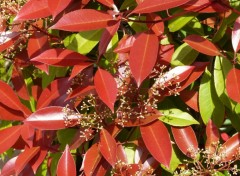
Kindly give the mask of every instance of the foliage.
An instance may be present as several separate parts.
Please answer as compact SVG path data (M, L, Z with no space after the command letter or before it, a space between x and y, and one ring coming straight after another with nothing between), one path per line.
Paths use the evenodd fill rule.
M240 2L235 0L124 0L93 0L2 0L0 7L0 110L0 151L4 164L1 170L2 176L15 175L119 175L221 175L239 174L240 144L240 70L239 65L240 35ZM17 156L12 156L13 151L18 152Z

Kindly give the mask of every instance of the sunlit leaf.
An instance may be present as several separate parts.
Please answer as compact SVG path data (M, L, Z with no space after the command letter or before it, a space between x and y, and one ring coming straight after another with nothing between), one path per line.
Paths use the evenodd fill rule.
M85 62L89 59L87 57L76 52L67 49L63 49L57 48L59 49L50 49L45 51L31 60L31 62L38 62L43 63L48 65L61 66L72 66L80 64Z
M49 9L51 13L54 18L69 5L72 0L57 0L51 1L53 0L47 0Z
M112 75L108 72L100 68L99 68L94 77L94 82L95 88L101 100L110 108L113 113L114 111L114 104L116 100L118 90L117 88L117 84L115 80ZM109 86L110 85L112 86Z
M206 149L212 153L210 154L213 154L217 148L217 147L219 140L220 135L217 127L212 121L213 120L209 120L209 121L206 127L206 133L207 139L205 145L205 149Z
M15 173L15 163L17 159L17 156L14 157L8 160L4 166L2 168L1 172L1 176L5 176L14 175Z
M150 29L154 31L154 32L157 36L161 36L164 32L164 23L162 22L158 22L156 23L147 23L147 25ZM146 20L149 21L160 21L162 18L158 15L154 13L150 13L149 15L148 13Z
M98 148L101 153L106 160L113 166L114 166L117 160L117 144L114 138L109 134L107 130L103 129L102 129L100 133L100 142Z
M182 92L181 90L180 97L186 104L197 112L199 112L198 99L198 91L190 90L183 90Z
M158 119L164 122L173 126L188 126L194 124L199 124L199 122L194 119L189 113L181 111L182 110L174 108L170 108L168 109L160 110L160 111L162 114L162 116Z
M43 108L38 110L32 114L26 119L25 119L24 123L28 124L38 129L49 130L57 130L66 128L69 125L69 126L74 125L74 120L76 124L77 116L67 117L71 119L71 120L70 124L66 124L67 123L66 118L66 112L63 111L63 107L54 106L50 106L50 107Z
M220 156L225 156L222 159L222 161L228 161L232 160L239 155L240 141L240 134L238 133L236 134L225 142L222 146L219 153Z
M17 14L17 15L14 20L16 21L29 20L40 18L43 18L51 15L51 13L48 7L48 0L29 0L28 2L24 4L24 5Z
M10 46L14 44L14 43L18 38L20 36L20 32L17 32L7 31L5 32L0 32L0 52L4 51L5 50L10 47Z
M169 168L171 157L172 152L172 148L169 134L167 129L161 121L156 121L145 126L141 126L140 128L142 137L145 144L147 148L153 157L159 162L165 166Z
M226 86L227 92L230 98L235 101L239 103L240 103L240 81L239 83L240 75L240 70L236 68L232 68L227 75L226 82Z
M138 86L140 86L143 81L151 72L155 64L157 59L159 42L158 38L156 35L149 33L141 33L137 38L133 45L133 46L130 51L130 55L129 62L131 71L136 81ZM138 49L141 48L141 50Z
M172 125L171 129L173 134L173 136L177 145L182 152L189 157L194 158L196 157L196 153L198 149L198 142L195 134L191 126L185 127L173 127Z
M102 157L98 149L98 145L96 144L95 144L91 146L91 149L90 147L84 156L83 163L82 169L83 168L85 174L88 175L92 175L94 172Z
M240 48L240 17L238 17L235 22L234 25L232 32L232 45L235 52L238 52Z
M15 163L15 170L17 175L22 171L29 162L34 157L36 156L40 149L39 145L38 147L28 148L24 150L25 151L20 154L19 155Z
M53 29L58 29L62 30L79 32L80 31L93 30L107 27L112 25L117 21L115 20L114 20L112 16L102 11L99 11L91 9L83 9L79 10L73 11L64 15L56 24L51 27Z
M0 131L0 153L3 153L4 152L14 145L14 144L18 139L21 133L20 134L21 128L23 126L18 125L20 126L14 126L1 130Z
M73 157L70 152L69 147L67 144L66 147L60 159L59 160L57 167L57 175L60 176L72 176L76 175L76 167L75 162L73 158Z
M221 55L220 50L210 41L198 35L193 34L188 36L183 40L183 41L187 43L189 45L194 49L201 53L211 56L216 56Z
M167 0L169 1L161 0L162 1L156 0L145 0L136 7L131 13L148 13L160 11L166 10L172 8L177 7L184 4L190 0Z

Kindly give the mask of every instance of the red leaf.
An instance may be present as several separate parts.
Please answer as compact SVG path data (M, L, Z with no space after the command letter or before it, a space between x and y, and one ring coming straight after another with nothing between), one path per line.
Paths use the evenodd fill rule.
M50 106L50 107L43 108L35 112L26 119L25 119L24 123L31 125L36 128L38 129L47 130L54 130L63 129L67 127L65 123L66 121L66 114L67 113L63 112L63 107L54 106ZM71 119L71 122L74 123L77 119L77 117L75 116L68 116L69 120ZM71 124L68 125L71 126Z
M128 118L127 122L123 122L123 126L125 127L129 127L140 126L148 124L154 121L160 117L161 117L161 113L157 110L155 109L151 110L154 111L154 112L155 113L151 112L147 115L145 115L145 118L139 118L135 117L131 118ZM115 123L118 123L118 119L114 120L117 122ZM120 118L121 118L121 114L118 114Z
M17 40L20 35L20 32L14 32L9 31L5 32L0 32L0 52L1 52L8 48L12 45L13 45L16 40Z
M161 121L158 120L153 122L152 123L145 126L140 126L140 129L143 140L147 148L153 157L159 162L168 168L169 168L170 164L171 157L172 153L172 148L169 134L167 129Z
M221 13L228 11L229 9L223 6L216 1L206 0L192 0L188 2L182 6L184 9L188 11L192 11L202 13L212 13L216 12Z
M54 18L69 5L72 0L53 0L55 1L51 0L47 0L48 2L48 6L51 13L53 17Z
M31 126L27 124L23 124L21 130L21 136L22 138L30 148L33 146L33 141L35 133L35 129Z
M113 0L96 0L99 2L111 8L112 8L114 4Z
M194 35L190 35L186 37L183 41L187 43L189 45L194 49L201 53L211 56L223 55L220 52L220 51L213 43L206 39L200 36L193 34Z
M240 70L235 68L232 68L227 75L226 82L226 86L227 92L230 98L235 101L239 103L240 103L240 81L239 83L240 77Z
M122 145L120 144L118 144L117 147L117 161L122 161L120 162L128 163L127 156L125 151Z
M57 167L57 175L60 176L75 176L76 174L76 167L75 162L70 152L69 147L68 145L67 145L64 152L63 153L60 159L59 160Z
M40 149L39 145L38 147L29 148L25 149L25 151L20 154L19 155L15 163L15 167L16 175L18 175L30 161L32 158L33 160L33 157L37 155Z
M3 103L0 103L0 120L5 120L9 121L12 120L21 121L25 119L24 116L24 114L20 111L12 109L7 106Z
M11 79L15 89L17 93L21 98L25 100L29 100L29 95L26 84L25 83L24 78L22 74L22 71L18 68L17 67L15 64L12 71L12 77Z
M190 90L183 90L182 92L181 90L180 97L186 104L197 112L199 112L198 101L198 91Z
M238 133L236 134L225 142L222 146L220 150L218 155L223 157L221 161L225 162L235 159L233 158L239 156L240 140L240 133Z
M158 0L145 0L137 6L131 13L148 13L160 11L166 10L172 8L177 7L184 4L190 0Z
M164 33L164 23L162 22L159 22L155 23L147 23L148 28L152 30L155 34L155 35L160 36ZM161 20L161 17L158 15L154 13L151 13L147 14L146 22L147 21L156 21Z
M160 45L159 52L159 61L160 65L163 65L168 66L170 64L172 57L172 56L174 52L174 45Z
M50 10L49 12L48 4L47 0L29 0L28 2L24 4L24 5L20 10L14 20L14 21L25 20L30 20L39 18L43 18L51 15Z
M27 49L29 58L33 58L37 56L46 50L50 48L50 46L48 42L48 38L47 35L46 35L41 32L34 32L30 38L29 37Z
M102 34L100 41L98 51L99 49L99 57L100 57L105 53L109 43L114 35L117 31L120 25L120 21L117 22L117 23L111 26L107 27L106 28Z
M198 143L194 132L191 126L185 127L173 127L172 125L171 130L172 128L172 133L176 143L179 148L185 155L189 157L194 158L196 157L196 153L198 149Z
M14 126L1 130L0 131L0 154L4 152L14 145L14 144L18 139L19 138L21 133L20 133L22 126L20 125L18 126Z
M222 133L221 134L221 139L225 142L230 138L228 134L224 132Z
M100 133L100 142L98 148L101 153L103 156L108 162L111 166L114 166L117 160L117 144L114 138L110 135L108 131L104 129L102 129Z
M3 167L1 171L1 176L6 176L15 175L15 163L17 159L17 157L14 157L12 158L8 161L7 162Z
M99 68L96 73L94 77L94 82L95 88L101 100L110 108L113 113L114 111L114 104L116 100L117 94L118 93L117 84L115 80L112 75L108 72L100 68ZM109 86L110 85L112 86Z
M73 78L77 75L81 73L84 69L93 65L93 63L89 62L83 62L85 63L81 63L81 65L75 65L72 70L71 75L69 78L69 80Z
M106 175L107 171L111 169L112 168L110 164L102 157L102 158L99 163L94 172L92 175L95 176L96 175L97 176L101 176Z
M130 54L129 63L132 74L136 81L138 86L140 86L140 85L145 78L150 74L155 64L157 59L159 42L158 38L156 35L149 33L141 33L137 38L133 45L133 46L130 51ZM140 50L138 49L141 48Z
M235 52L236 53L239 51L240 47L240 17L238 17L235 22L234 25L232 32L232 45Z
M50 65L59 66L72 66L76 65L81 64L87 61L88 59L87 57L78 53L67 49L62 49L58 48L56 49L50 49L43 52L43 53L32 59L31 60L31 61L43 63Z
M115 24L115 21L112 16L104 12L91 9L83 9L79 10L73 11L63 16L56 24L51 27L52 29L56 29L70 31L78 32L81 31L93 30L107 27L112 25Z
M201 76L204 71L206 67L209 63L210 62L196 62L192 65L194 68L191 74L187 79L180 83L180 87L181 86L179 90L178 88L178 92L179 92L183 90L196 80Z
M118 53L122 53L129 52L131 47L132 47L134 42L135 42L136 38L138 35L139 34L132 36L125 35L118 43L118 45L115 49L114 52Z
M93 94L97 93L95 91L95 87L93 86L88 86L83 88L81 87L79 87L73 90L69 95L66 100L67 100L77 97L86 97L84 96L91 94L89 93Z
M67 91L70 87L71 83L72 82L67 79L69 78L63 78L55 80L48 86L48 87L44 89L39 98L37 104L37 109L44 108L42 107L57 105L54 103L58 100L57 99L61 98L61 97L66 95Z
M89 148L84 157L83 161L83 165L82 167L84 171L85 175L92 175L94 172L102 157L100 153L99 152L97 144L93 144L91 148Z
M206 127L206 133L207 139L205 145L205 149L206 149L212 153L210 154L213 154L217 148L218 143L220 135L217 127L212 121L211 119L210 119Z

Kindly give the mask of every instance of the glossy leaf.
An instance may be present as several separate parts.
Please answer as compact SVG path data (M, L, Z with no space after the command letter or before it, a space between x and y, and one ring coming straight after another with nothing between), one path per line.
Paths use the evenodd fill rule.
M191 126L185 127L174 127L172 126L171 128L173 136L178 147L185 155L189 157L194 158L196 157L196 153L198 149L198 144L196 136Z
M222 55L220 52L220 51L213 43L206 39L200 36L193 34L188 36L182 41L186 42L189 45L194 49L201 53L211 56L215 56Z
M106 160L107 160L110 165L114 166L117 160L117 144L114 138L110 135L108 131L104 129L102 129L100 133L100 142L98 148L101 153Z
M20 32L17 32L7 31L5 32L0 32L0 52L4 51L5 50L10 47L10 46L14 44L14 43L18 38L20 36Z
M168 168L169 168L172 152L172 148L169 134L167 129L161 121L155 121L145 126L141 126L140 129L141 133L144 143L151 154L156 160Z
M207 139L205 145L205 149L206 149L212 153L213 154L217 148L217 147L219 140L220 136L217 126L211 121L213 120L209 120L209 121L206 127L206 133Z
M39 145L38 147L28 148L24 150L25 151L20 154L19 155L15 163L15 167L16 175L18 175L25 167L29 162L32 159L36 156L40 149Z
M211 119L212 119L215 124L219 127L222 125L224 117L224 106L217 96L214 86L214 85L211 73L210 72L206 70L202 77L199 92L199 107L200 113L204 123L207 124L210 118Z
M63 107L53 106L49 106L51 107L42 108L35 112L27 118L24 122L25 123L30 125L38 129L47 130L54 130L63 129L67 127L65 123L66 121L66 114L63 110ZM78 117L74 116L68 117L70 116L67 117L71 120L74 125L74 119L76 122L77 118ZM68 125L71 126L71 123Z
M223 161L229 161L233 159L239 154L240 142L240 134L238 133L236 134L229 139L223 144L221 150L220 148L219 154L220 156L224 156L222 160Z
M113 25L116 20L114 20L112 16L104 12L91 9L83 9L79 10L73 11L64 15L56 24L51 27L53 29L57 29L62 30L79 32L80 31L93 30L107 27Z
M172 56L171 65L174 66L188 65L192 64L197 57L199 53L195 50L190 47L187 43L184 43L178 47L175 51Z
M116 100L117 94L118 93L117 84L115 80L112 75L108 72L100 68L99 68L94 77L94 82L95 88L97 92L97 93L102 101L110 108L113 113L114 111L114 104ZM109 86L110 85L112 86Z
M58 1L47 0L49 9L53 17L54 18L69 5L72 0L56 0Z
M21 111L12 109L7 106L3 103L0 103L0 120L9 120L7 121L12 120L21 121L25 119L24 115Z
M133 45L133 46L130 51L130 54L129 63L132 74L136 81L138 86L140 86L144 79L148 78L147 77L151 72L156 62L158 53L158 48L159 44L158 38L156 35L149 33L141 33L137 38ZM141 48L141 50L138 49Z
M5 176L14 175L15 173L15 163L17 159L17 156L16 156L14 157L13 157L7 161L5 165L3 167L1 171L1 176Z
M99 42L101 37L102 31L103 30L92 30L90 31L83 31L76 34L72 34L72 35L66 37L63 42L64 42L64 46L68 49L72 50L84 55L88 54Z
M240 70L236 68L232 68L227 75L226 82L226 86L227 92L230 98L235 101L239 103L240 103L240 85L239 81L240 77Z
M162 1L156 0L146 0L141 3L134 9L132 13L148 13L160 11L166 10L172 8L177 7L184 4L190 0L167 0L169 1L161 0Z
M161 113L162 111L162 116L158 119L166 123L171 125L172 126L188 126L194 124L199 124L199 122L194 119L189 113L181 111L180 109L172 108L167 108L169 109L160 110Z
M100 40L99 47L98 46L99 53L99 57L101 57L106 51L109 44L109 43L114 35L117 31L120 25L120 21L118 22L112 26L106 27L106 29L104 31Z
M92 175L94 172L102 157L100 153L99 154L98 146L99 145L95 144L91 146L91 149L90 147L84 156L83 163L82 169L83 168L85 174L88 175Z
M48 0L29 0L20 10L14 20L17 21L27 20L31 20L39 18L43 18L51 15L51 12L49 11L48 4Z
M70 152L69 147L68 145L67 145L60 159L59 160L57 167L57 175L60 176L71 176L76 175L76 167L75 162Z
M14 144L18 139L21 133L20 134L21 128L20 124L19 126L14 126L1 130L0 131L0 153L2 153L6 151L11 147L14 145Z
M199 112L198 97L198 91L190 90L183 90L182 92L181 90L180 97L184 102L186 104L191 108L195 110L197 112Z
M99 2L111 8L112 8L114 4L113 0L96 0Z
M30 164L34 173L36 174L38 169L39 169L40 165L42 164L48 153L48 151L46 150L41 149L37 155L30 161Z
M235 22L234 25L232 32L232 45L235 52L236 53L239 51L240 47L240 17L238 17Z
M88 60L88 58L76 52L74 52L70 50L64 49L60 49L50 49L45 51L41 54L30 60L33 62L33 61L43 63L48 65L61 66L72 66L76 65L81 64Z

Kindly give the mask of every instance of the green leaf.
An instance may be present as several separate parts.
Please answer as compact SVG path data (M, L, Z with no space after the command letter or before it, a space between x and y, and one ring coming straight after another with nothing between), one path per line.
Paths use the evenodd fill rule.
M175 67L176 66L188 65L192 64L197 57L199 53L200 52L198 52L191 47L186 43L184 43L178 47L175 51L172 57L171 64L171 65Z
M164 115L160 117L159 120L163 121L165 123L169 124L173 126L188 126L194 124L199 124L199 122L194 119L191 115L186 112L183 112L182 110L174 108L167 109L163 110L160 109L160 112Z
M102 30L93 30L89 31L80 32L77 34L73 34L69 36L64 39L64 46L68 49L78 52L84 55L88 54L99 42L100 38L101 38Z
M128 23L135 32L137 33L149 30L146 24L146 23L131 22L132 21L128 22ZM144 16L140 16L140 17L138 16L136 17L131 17L132 20L139 20L146 21L146 17Z
M129 143L124 145L124 150L125 150L128 162L128 164L134 164L135 162L135 153L137 146L136 145L132 143Z
M201 23L199 22L197 18L195 18L188 23L188 24L183 27L183 30L185 30L190 34L195 34L203 36L204 34L204 30Z
M200 86L199 95L199 107L201 116L204 123L207 124L208 120L211 119L212 119L215 124L219 127L222 125L224 117L225 110L224 106L220 100L219 99L215 90L215 89L211 73L207 70L206 70L202 77Z
M66 129L59 130L57 131L57 135L58 141L59 141L61 145L61 149L64 150L66 145L71 143L72 140L76 133L77 129L72 128L68 128Z
M120 10L123 10L131 7L135 7L137 5L136 0L125 0L122 4L120 8Z
M175 32L181 29L182 28L194 18L197 14L198 13L191 12L193 13L184 14L186 15L179 16L171 20L169 20L168 27L170 32ZM177 13L174 14L180 13L182 12L178 11Z
M235 107L236 103L231 100L228 96L226 90L226 84L225 80L228 73L232 68L233 67L230 61L224 58L218 56L215 58L214 69L214 84L216 92L219 98L224 105L230 109L232 109Z
M219 41L221 38L222 40L222 38L225 34L228 26L227 25L227 21L228 20L224 19L221 24L220 27L215 34L212 40L213 43L215 43Z

